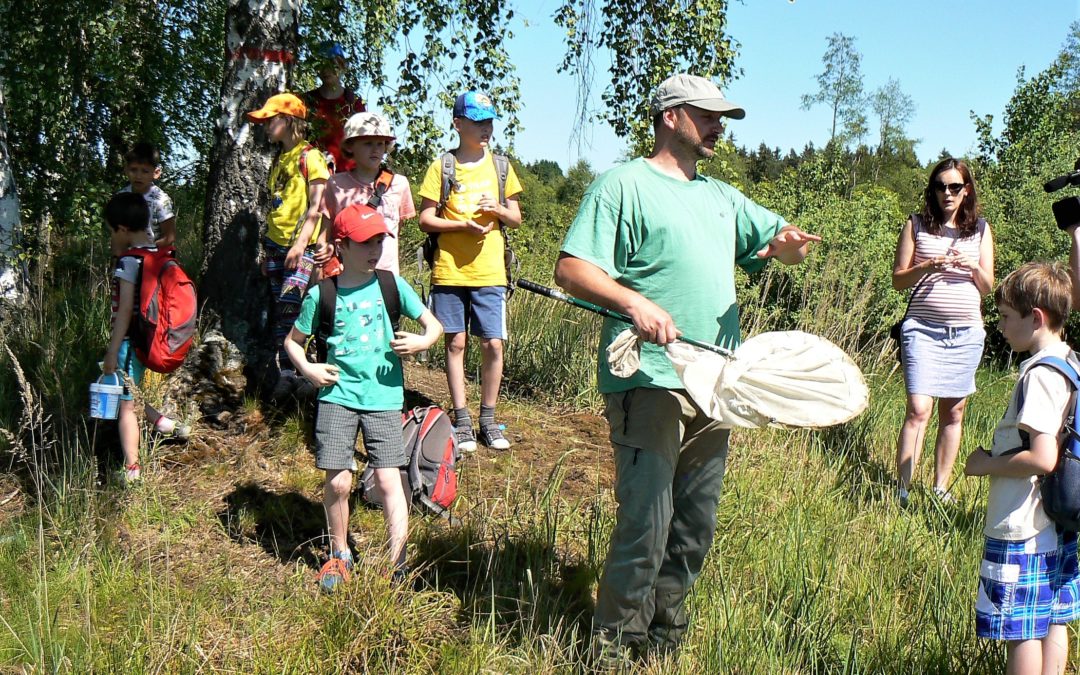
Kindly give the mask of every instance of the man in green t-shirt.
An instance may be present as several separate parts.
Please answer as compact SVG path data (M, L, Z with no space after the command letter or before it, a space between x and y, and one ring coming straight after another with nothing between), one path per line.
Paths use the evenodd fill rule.
M556 268L556 282L572 295L629 315L643 340L640 370L630 378L618 378L606 367L605 349L626 324L606 319L601 335L598 386L604 397L616 469L615 488L618 510L594 611L594 655L603 661L626 658L628 652L654 649L663 652L675 649L688 627L683 604L714 537L717 504L726 461L729 431L711 419L690 399L662 348L681 334L733 347L740 339L733 266L754 272L773 257L789 265L801 262L811 241L820 241L747 198L728 184L697 174L696 162L712 156L726 117L743 119L745 111L725 99L715 83L700 77L678 73L661 84L651 102L655 140L653 152L604 173L592 183L566 236Z

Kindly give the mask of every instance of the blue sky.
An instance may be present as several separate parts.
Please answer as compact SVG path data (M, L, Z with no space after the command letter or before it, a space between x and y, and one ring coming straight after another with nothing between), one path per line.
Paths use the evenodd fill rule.
M800 108L801 95L814 92L827 37L836 31L856 38L856 48L861 52L865 89L872 90L893 76L917 105L908 135L922 140L915 149L923 161L934 158L943 147L958 156L975 149L975 131L969 113L992 114L999 129L1002 112L1015 88L1017 69L1024 65L1029 76L1047 67L1062 47L1071 22L1080 19L1080 0L1001 0L937 2L927 0L888 2L873 0L748 0L729 5L728 34L742 44L737 62L744 74L725 88L728 97L747 109L747 118L729 124L738 144L754 148L760 143L799 150L809 141L822 146L829 135L830 113L823 105L806 112ZM570 143L574 114L575 80L555 72L563 52L561 35L550 19L558 0L538 0L518 10L509 50L521 80L524 130L517 135L516 153L522 160L552 159L564 168L583 156L599 171L613 166L624 152L624 144L603 124L586 130L592 145L579 150ZM598 95L604 83L598 80L594 88ZM602 64L597 69L598 79L605 75ZM877 131L871 118L871 137Z

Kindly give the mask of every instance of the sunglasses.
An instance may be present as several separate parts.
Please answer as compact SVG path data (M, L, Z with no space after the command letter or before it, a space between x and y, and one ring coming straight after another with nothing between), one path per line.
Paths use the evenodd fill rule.
M964 188L965 184L963 183L952 183L946 184L942 182L935 181L933 185L934 189L938 192L944 193L946 191L953 195L957 195Z

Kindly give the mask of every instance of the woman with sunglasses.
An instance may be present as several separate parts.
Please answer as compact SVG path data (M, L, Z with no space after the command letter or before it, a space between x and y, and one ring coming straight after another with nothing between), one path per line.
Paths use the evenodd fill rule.
M947 158L934 166L924 193L924 206L921 214L913 214L903 227L896 250L892 279L895 290L913 289L901 330L901 355L907 395L906 415L897 442L896 456L899 501L905 507L935 398L938 402L938 430L935 447L934 495L945 501L955 500L947 490L960 442L966 397L975 391L975 371L981 359L985 336L981 307L981 297L991 291L994 283L994 249L990 226L979 216L980 208L970 170L963 161Z

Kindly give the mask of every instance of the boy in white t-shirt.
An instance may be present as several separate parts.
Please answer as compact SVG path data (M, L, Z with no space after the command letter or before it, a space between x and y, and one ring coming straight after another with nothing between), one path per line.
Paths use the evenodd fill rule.
M976 607L977 636L1007 642L1007 672L1063 672L1068 654L1067 623L1080 617L1080 571L1077 566L1077 533L1059 532L1042 507L1039 478L1055 469L1059 453L1059 437L1069 412L1072 390L1062 373L1036 363L1049 356L1065 359L1075 369L1080 370L1080 362L1061 335L1070 308L1072 288L1066 267L1058 263L1028 263L1009 275L994 294L1000 316L998 327L1015 352L1030 352L1032 356L1020 364L1020 376L1002 420L996 426L990 451L980 447L966 459L965 474L973 476L990 476L984 548Z
M159 151L150 143L138 142L124 156L125 165L124 172L130 183L119 192L132 192L142 195L147 204L150 214L147 225L148 235L153 243L158 246L174 245L176 239L174 207L171 198L154 182L161 177L161 163Z

